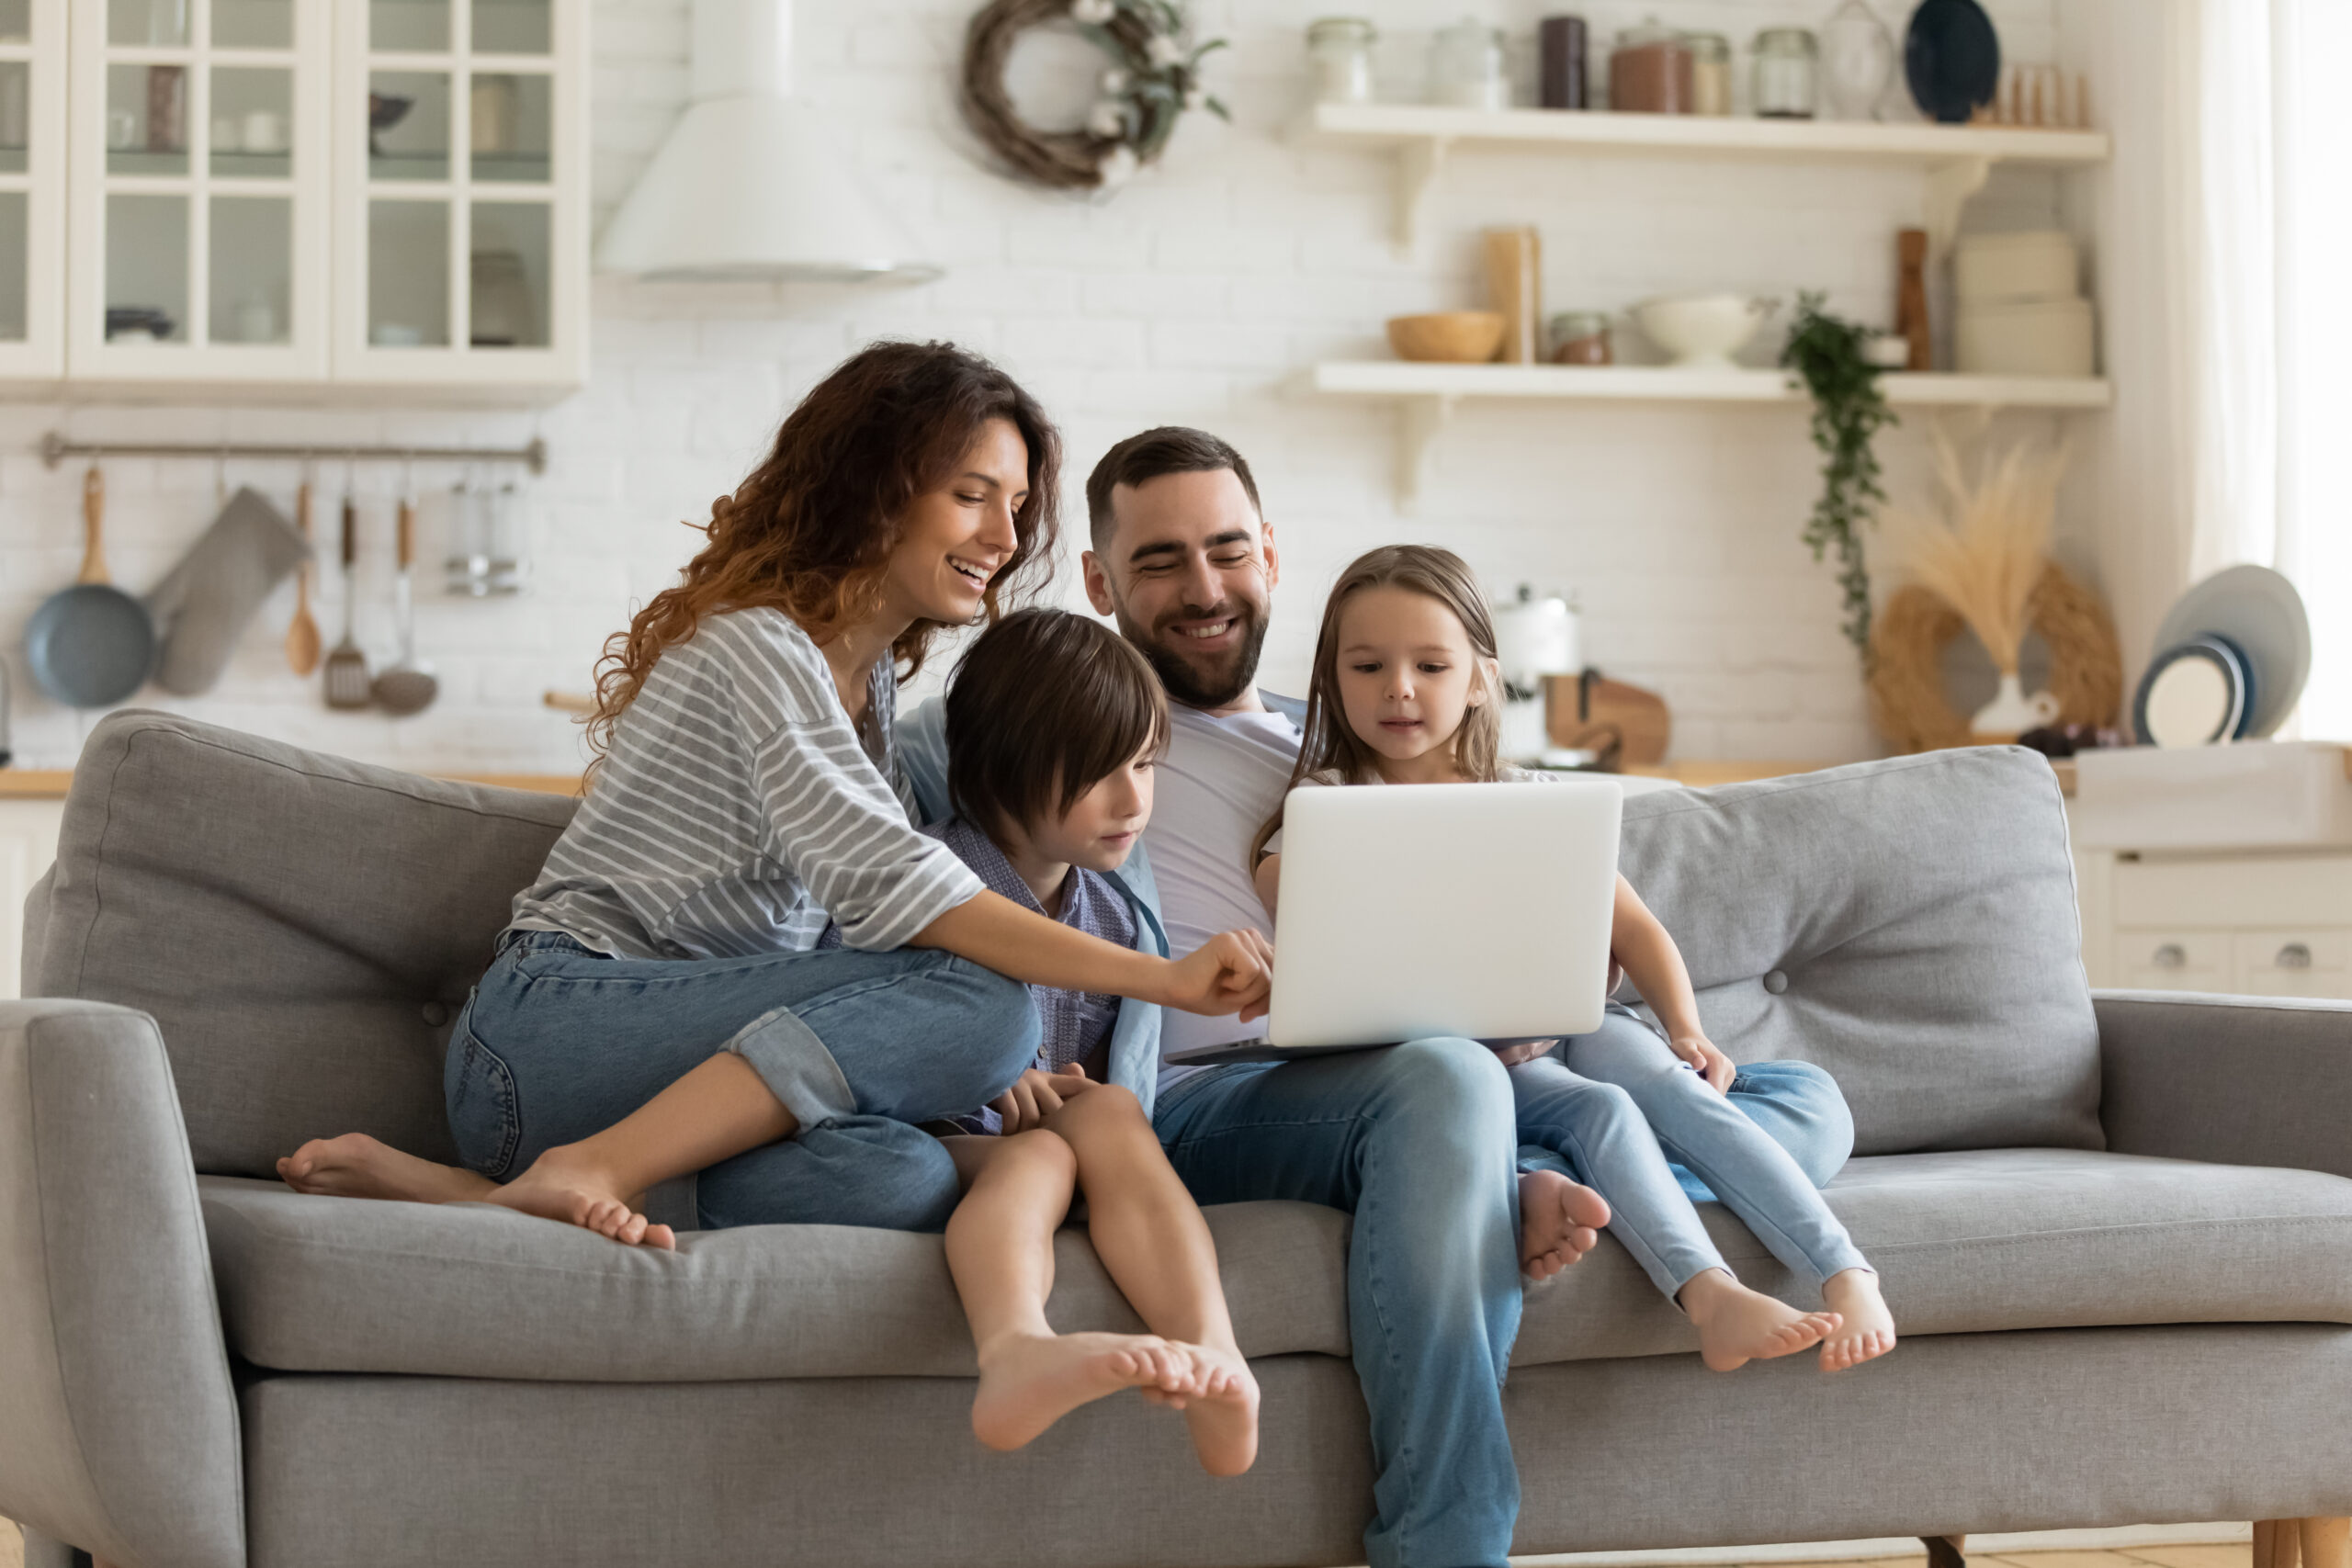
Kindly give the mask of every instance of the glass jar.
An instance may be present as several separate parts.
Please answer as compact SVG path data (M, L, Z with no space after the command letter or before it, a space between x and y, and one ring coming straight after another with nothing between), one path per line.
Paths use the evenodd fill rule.
M1370 103L1374 96L1373 49L1377 32L1369 20L1349 17L1327 17L1311 22L1306 32L1308 51L1313 63L1317 101L1334 103Z
M1734 51L1728 39L1717 33L1693 33L1683 39L1691 58L1691 113L1698 116L1728 117L1733 113Z
M1507 108L1509 101L1504 56L1504 39L1500 30L1471 18L1437 32L1430 51L1429 100L1434 104L1486 109Z
M1611 317L1602 311L1570 311L1554 315L1550 322L1551 359L1555 365L1606 366L1613 364Z
M1610 109L1621 112L1686 114L1692 111L1692 56L1681 33L1652 18L1620 34L1610 61Z
M1896 48L1893 35L1865 0L1846 0L1821 30L1822 94L1831 115L1845 120L1875 120L1895 70Z
M1761 118L1814 118L1816 95L1817 52L1815 36L1809 29L1781 27L1759 31L1754 45L1755 114Z

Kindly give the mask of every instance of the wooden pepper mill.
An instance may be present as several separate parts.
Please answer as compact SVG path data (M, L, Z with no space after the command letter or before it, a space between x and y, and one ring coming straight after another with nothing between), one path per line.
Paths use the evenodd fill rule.
M1933 349L1927 292L1926 273L1929 237L1924 229L1905 229L1898 231L1898 286L1895 333L1908 341L1907 369L1923 373L1932 369Z

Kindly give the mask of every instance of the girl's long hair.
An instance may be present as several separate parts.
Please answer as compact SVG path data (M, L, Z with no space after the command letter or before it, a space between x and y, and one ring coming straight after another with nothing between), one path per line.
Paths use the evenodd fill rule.
M1463 625L1475 658L1487 662L1498 659L1497 638L1487 603L1470 567L1453 552L1434 547L1408 545L1379 547L1359 558L1341 573L1327 602L1315 649L1301 750L1283 795L1311 775L1323 774L1351 785L1377 781L1376 753L1348 727L1338 679L1340 618L1346 603L1356 594L1374 588L1395 587L1426 595L1448 608ZM1484 662L1474 672L1474 692L1484 690L1485 699L1468 709L1452 740L1455 767L1472 782L1494 782L1499 775L1499 691ZM1251 841L1249 864L1254 869L1283 821L1280 804Z
M664 650L692 637L705 616L765 605L787 614L820 644L876 614L905 514L916 498L944 484L991 420L1012 422L1026 443L1028 496L1012 518L1019 544L985 591L984 616L995 620L1002 594L1026 590L1029 576L1050 576L1058 536L1060 441L1041 406L1011 378L986 360L947 343L870 344L837 367L785 418L770 454L730 495L715 500L704 532L709 542L684 568L682 582L658 594L607 642L596 671L596 706L587 724L588 740L600 761L616 725ZM896 640L891 650L902 679L919 671L941 623L919 620Z

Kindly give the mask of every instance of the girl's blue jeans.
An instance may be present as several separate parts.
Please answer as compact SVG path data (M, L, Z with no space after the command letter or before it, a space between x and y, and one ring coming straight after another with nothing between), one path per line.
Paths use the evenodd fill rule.
M1720 1198L1791 1270L1816 1284L1843 1269L1869 1267L1818 1191L1843 1163L1853 1142L1850 1116L1826 1073L1798 1061L1740 1067L1730 1094L1718 1093L1648 1025L1628 1010L1613 1008L1596 1032L1566 1039L1554 1053L1510 1069L1523 1169L1555 1168L1596 1189L1611 1206L1611 1231L1669 1299L1699 1271L1727 1267L1698 1218L1692 1199Z
M703 960L642 961L598 956L560 932L511 932L453 1029L444 1069L450 1127L466 1165L497 1181L510 1179L548 1149L612 1127L688 1071L723 1050L741 1054L800 1124L795 1137L747 1152L701 1173L696 1186L702 1224L710 1228L752 1224L815 1223L933 1231L943 1228L959 1193L951 1156L919 1123L968 1111L1002 1093L1036 1057L1039 1024L1026 987L945 952L831 950Z

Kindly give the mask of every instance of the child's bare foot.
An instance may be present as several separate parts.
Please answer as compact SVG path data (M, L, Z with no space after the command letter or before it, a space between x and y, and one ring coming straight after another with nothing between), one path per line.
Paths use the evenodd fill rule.
M1521 1223L1521 1252L1522 1269L1532 1280L1542 1280L1555 1276L1597 1245L1599 1228L1607 1224L1611 1216L1608 1204L1597 1192L1555 1171L1535 1170L1520 1176Z
M1847 1370L1889 1352L1896 1344L1895 1325L1882 1296L1876 1273L1867 1269L1849 1269L1833 1277L1824 1284L1825 1305L1843 1323L1823 1341L1819 1363L1827 1372Z
M580 1158L568 1145L545 1151L522 1175L481 1195L479 1200L586 1228L626 1245L644 1245L662 1249L675 1249L674 1233L669 1225L650 1223L614 1184L589 1162Z
M475 1173L425 1160L399 1151L365 1134L350 1134L329 1139L311 1140L276 1163L278 1175L300 1193L436 1203L487 1201L496 1185Z
M1006 1451L1025 1446L1072 1409L1127 1388L1179 1397L1197 1392L1200 1382L1187 1349L1158 1337L1098 1332L1057 1336L1007 1332L978 1349L979 1384L971 1414L974 1432L989 1448Z
M1712 1370L1725 1371L1738 1369L1751 1359L1773 1359L1795 1353L1822 1341L1838 1329L1840 1320L1835 1312L1806 1314L1741 1284L1726 1271L1711 1269L1694 1277L1681 1289L1680 1301L1700 1334L1702 1360Z
M1181 1404L1200 1462L1212 1476L1238 1476L1251 1468L1257 1452L1260 1390L1245 1359L1236 1350L1221 1349L1196 1344L1183 1344L1193 1360L1199 1389Z

